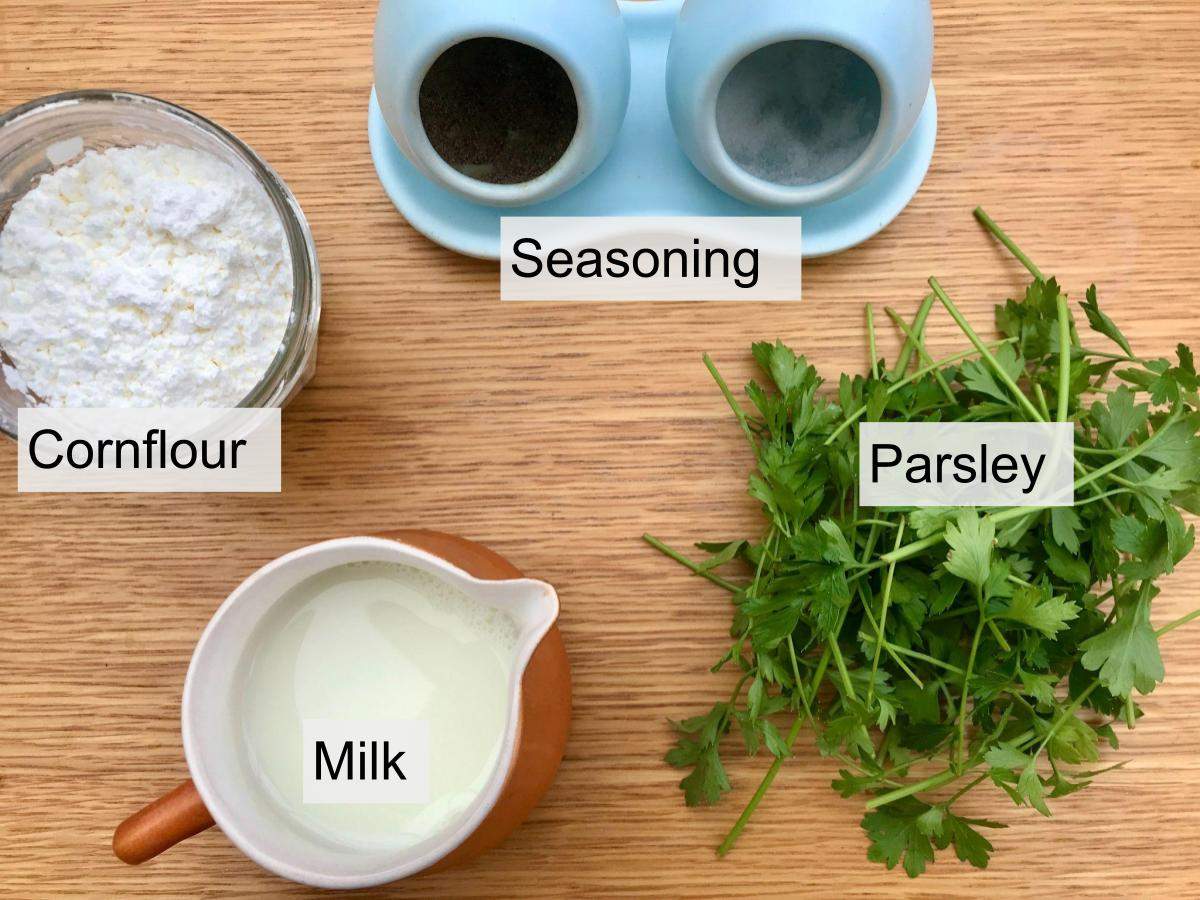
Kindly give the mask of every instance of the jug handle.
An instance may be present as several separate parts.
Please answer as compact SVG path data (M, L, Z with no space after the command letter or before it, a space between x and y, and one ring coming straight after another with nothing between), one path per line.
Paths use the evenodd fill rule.
M213 826L215 823L192 781L188 780L126 819L114 832L112 845L115 855L122 861L131 865L137 865L155 857L176 844Z

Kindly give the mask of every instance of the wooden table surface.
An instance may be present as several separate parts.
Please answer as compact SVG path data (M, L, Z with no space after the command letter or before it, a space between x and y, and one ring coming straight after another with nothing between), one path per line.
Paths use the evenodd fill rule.
M970 810L1008 821L987 874L945 858L917 883L866 861L860 803L840 800L828 787L835 768L803 740L733 856L719 861L711 853L766 765L732 753L733 799L715 810L687 810L661 756L669 741L665 719L705 709L728 685L706 669L727 645L725 596L646 549L637 538L648 529L671 541L741 536L758 527L758 513L743 491L749 462L741 436L699 360L706 349L739 385L751 373L751 340L782 337L830 373L864 366L864 304L913 309L936 273L977 323L990 328L990 305L1022 285L1021 272L970 218L980 202L1079 297L1091 279L1143 354L1167 354L1179 339L1200 346L1200 117L1200 6L1193 0L936 1L941 140L927 184L899 221L865 247L807 266L802 305L508 305L499 303L496 266L452 256L413 232L387 201L371 166L366 137L373 3L0 0L0 108L68 88L119 87L172 99L224 124L257 148L291 184L313 225L325 279L319 373L285 415L284 490L279 496L16 496L14 444L0 445L0 896L276 896L308 893L257 869L215 829L136 870L109 854L110 829L136 806L186 777L178 726L180 691L192 647L215 607L243 577L274 556L311 541L408 525L450 530L484 541L559 589L575 681L574 730L558 780L533 818L500 849L465 869L393 887L389 895L672 895L1038 893L1200 896L1200 626L1164 638L1167 681L1145 701L1146 717L1114 757L1132 762L1057 806L1053 821L981 794ZM1200 558L1170 578L1154 614L1163 623L1200 603ZM959 348L955 326L941 315L932 329L938 347Z

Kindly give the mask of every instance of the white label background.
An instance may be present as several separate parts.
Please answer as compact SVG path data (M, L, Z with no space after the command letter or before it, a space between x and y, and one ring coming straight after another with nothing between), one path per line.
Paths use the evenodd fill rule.
M18 410L18 492L95 492L148 493L258 492L277 493L281 488L281 417L279 409L55 409L38 407ZM108 447L109 468L74 469L65 460L53 470L37 467L30 456L30 441L41 429L52 429L63 437L61 441L51 438L38 439L38 459L45 463L66 452L72 440L83 440L94 446L101 440L129 440L138 443L143 469L130 469L131 453L123 451L124 469L111 468L116 451ZM144 468L145 440L149 430L165 429L167 444L187 439L199 448L201 440L210 442L210 459L216 460L216 442L226 440L226 469L208 470L199 463L188 469L171 468L168 453L168 468ZM237 469L229 468L231 443L236 440L247 441L237 452ZM160 451L153 449L156 467Z
M799 217L503 217L501 225L501 299L507 301L800 301L802 281L802 223ZM668 248L686 252L689 277L680 276L678 256L672 259L672 277L655 276L640 277L631 272L623 277L554 277L545 270L546 257L555 248L567 249L577 261L579 250L594 247L606 260L609 249L622 248L628 252L627 263L638 250L653 249L660 261ZM724 277L724 265L714 262L719 277L698 277L691 272L698 238L702 264L706 250L721 248L729 254L730 277ZM541 275L531 278L516 275L513 265L529 271L534 264L516 257L513 246L523 238L536 238L542 248L534 254L543 262ZM758 281L752 288L739 287L734 262L739 250L758 250Z
M1069 423L863 423L860 428L859 462L860 502L863 506L949 507L954 506L1028 506L1035 507L1072 506L1074 501L1074 426ZM919 453L936 460L937 454L970 454L975 457L976 481L962 485L953 479L953 461L945 467L945 478L941 483L911 484L905 477L908 456ZM903 455L900 464L880 471L879 483L872 483L872 447L885 443L899 446ZM1002 452L1015 458L1018 465L1015 481L1006 485L991 478L991 462ZM1034 490L1027 494L1021 493L1029 481L1019 457L1024 452L1035 466L1038 455L1047 455ZM988 445L988 483L978 483L980 444Z
M334 804L341 803L364 804L428 804L430 794L429 722L421 720L402 721L305 719L303 723L303 803L308 804ZM352 780L316 779L317 741L324 741L331 760L336 767L344 742L353 742L351 753L356 777ZM366 742L369 773L371 741L378 743L379 769L376 779L362 779L358 770L359 741ZM393 756L398 751L405 751L397 764L406 779L383 778L386 761L382 750L385 740Z

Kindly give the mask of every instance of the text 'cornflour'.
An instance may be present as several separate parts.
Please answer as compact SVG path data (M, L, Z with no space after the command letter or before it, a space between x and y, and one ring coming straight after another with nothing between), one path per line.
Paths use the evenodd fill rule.
M155 493L162 492L279 492L281 488L281 417L279 409L216 408L190 409L123 408L119 409L77 409L25 408L18 411L18 492L51 492L82 493L107 492Z

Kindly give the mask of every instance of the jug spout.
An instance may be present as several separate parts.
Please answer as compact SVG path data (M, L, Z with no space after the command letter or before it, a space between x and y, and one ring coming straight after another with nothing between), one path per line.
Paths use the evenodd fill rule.
M556 590L548 583L526 578L509 561L480 544L437 532L403 531L383 535L434 555L481 581L483 602L506 610L519 627L514 668L513 711L517 724L514 750L500 796L485 819L466 840L428 870L437 871L461 865L498 845L529 816L553 783L565 751L569 733L572 701L570 668L563 638L558 626L559 602Z
M525 670L534 651L556 622L559 614L559 601L555 589L548 583L532 579L517 579L513 580L487 583L479 599L506 614L516 626L516 639L513 649L513 670L519 680Z

